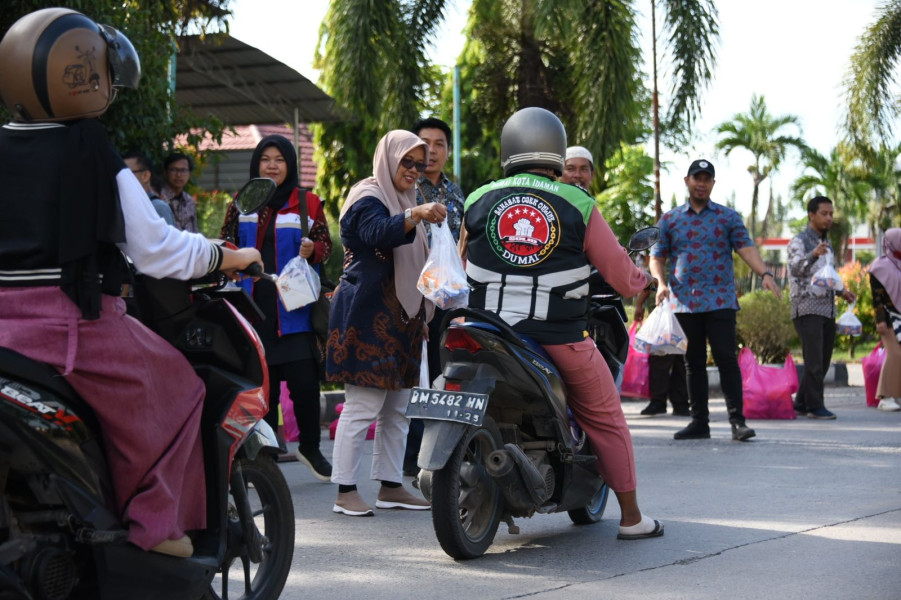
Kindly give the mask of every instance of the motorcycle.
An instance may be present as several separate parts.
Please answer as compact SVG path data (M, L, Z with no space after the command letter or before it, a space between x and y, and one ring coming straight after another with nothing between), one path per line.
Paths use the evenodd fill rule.
M565 512L576 525L596 524L603 517L610 489L595 469L596 458L583 431L579 428L567 406L565 385L548 355L535 341L521 336L494 313L476 308L458 308L447 313L442 326L442 373L432 384L435 389L413 387L406 411L407 416L426 420L418 463L421 470L417 479L420 490L431 503L433 526L442 549L454 559L472 559L483 555L492 543L502 519L511 535L520 533L513 517ZM621 382L629 342L623 305L618 295L595 273L590 279L589 332L610 366L616 381ZM659 240L659 229L652 227L637 232L628 243L630 253L646 250Z
M201 425L207 501L207 529L190 532L196 552L188 559L144 551L126 541L128 531L111 508L112 489L98 424L90 408L51 366L31 360L11 350L0 347L0 596L3 600L122 599L276 599L282 590L292 563L295 525L291 492L275 460L280 450L274 431L262 419L268 408L268 375L261 343L248 320L263 316L244 290L225 286L225 277L217 274L214 286L192 290L192 282L145 279L135 292L144 322L186 355L206 387ZM257 179L242 188L236 205L244 215L264 205L277 186L270 179Z

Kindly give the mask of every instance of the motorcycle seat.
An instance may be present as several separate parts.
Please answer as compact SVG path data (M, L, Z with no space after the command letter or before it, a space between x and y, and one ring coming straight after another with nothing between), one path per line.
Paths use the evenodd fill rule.
M64 399L67 405L90 426L95 426L96 422L93 411L88 404L84 402L60 373L50 365L29 358L9 348L0 347L0 374L7 376L17 381L34 384Z

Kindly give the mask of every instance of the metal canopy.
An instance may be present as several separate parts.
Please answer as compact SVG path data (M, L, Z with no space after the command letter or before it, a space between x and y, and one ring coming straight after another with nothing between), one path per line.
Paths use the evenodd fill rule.
M301 122L331 122L345 120L333 99L298 72L261 51L225 34L206 35L203 40L198 36L180 36L178 42L180 48L177 59L175 93L178 104L201 116L212 114L228 125L244 125L264 123L295 123L295 109Z

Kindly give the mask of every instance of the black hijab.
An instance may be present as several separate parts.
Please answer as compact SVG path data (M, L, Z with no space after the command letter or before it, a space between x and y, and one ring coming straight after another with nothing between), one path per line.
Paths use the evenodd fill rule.
M283 183L279 185L268 206L276 210L281 209L288 201L294 190L299 186L297 154L291 141L280 135L269 135L259 142L252 155L250 165L250 178L260 177L260 159L264 150L271 146L275 146L285 159L287 167L287 174Z

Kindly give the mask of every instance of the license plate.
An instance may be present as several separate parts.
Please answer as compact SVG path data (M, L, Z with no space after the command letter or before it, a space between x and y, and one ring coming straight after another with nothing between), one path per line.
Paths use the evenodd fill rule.
M484 420L488 402L488 395L486 394L431 389L414 387L411 392L410 400L406 408L406 417L415 418L452 421L461 423L481 426Z

